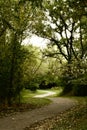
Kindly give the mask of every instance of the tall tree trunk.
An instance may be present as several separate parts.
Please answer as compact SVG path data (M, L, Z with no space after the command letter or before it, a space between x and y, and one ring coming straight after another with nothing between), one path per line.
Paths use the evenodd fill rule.
M11 58L11 63L10 76L10 82L8 94L8 104L11 105L12 103L12 99L14 96L14 80L15 66L15 57L16 53L15 53L16 39L16 34L13 34L12 42L11 45L12 43L11 48L11 52L12 50L11 55L12 53Z

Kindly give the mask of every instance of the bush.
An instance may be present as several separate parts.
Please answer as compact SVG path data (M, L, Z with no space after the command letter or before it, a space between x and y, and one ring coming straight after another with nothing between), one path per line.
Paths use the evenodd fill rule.
M73 86L72 81L72 76L70 77L66 72L64 76L63 74L59 79L59 87L60 85L63 89L63 94L66 94L72 91Z
M39 85L36 83L31 83L31 85L29 87L30 90L34 92L37 90Z
M39 87L38 83L27 81L29 82L27 82L24 84L26 89L28 89L32 91L36 91Z
M78 96L87 96L87 66L82 63L81 61L81 63L77 62L72 62L72 64L68 65L66 65L64 69L63 69L61 74L60 77L60 86L63 87L63 94L72 94Z
M80 79L74 80L73 83L73 94L76 96L87 96L87 81L85 79L81 78Z
M57 86L57 83L55 82L47 82L44 80L40 83L39 88L42 89L50 89Z

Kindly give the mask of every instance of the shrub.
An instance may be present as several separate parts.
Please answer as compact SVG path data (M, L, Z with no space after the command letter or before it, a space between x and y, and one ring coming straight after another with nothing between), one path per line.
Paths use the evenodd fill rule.
M81 79L74 80L73 83L73 94L76 96L87 96L87 80L86 82L85 78L79 78Z

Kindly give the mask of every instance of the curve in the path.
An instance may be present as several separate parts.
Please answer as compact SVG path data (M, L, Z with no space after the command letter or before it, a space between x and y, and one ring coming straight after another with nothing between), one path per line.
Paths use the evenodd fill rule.
M44 120L44 119L52 117L58 115L59 113L69 109L70 108L75 105L75 101L73 101L67 98L51 98L52 102L53 101L50 105L42 107L43 108L36 109L31 111L25 112L10 116L11 117L5 117L1 119L0 117L0 130L22 130L27 126L31 125L36 122L39 121Z
M45 94L36 95L33 97L38 98L43 98L49 96L55 95L57 93L55 92L49 91L45 91L44 90Z

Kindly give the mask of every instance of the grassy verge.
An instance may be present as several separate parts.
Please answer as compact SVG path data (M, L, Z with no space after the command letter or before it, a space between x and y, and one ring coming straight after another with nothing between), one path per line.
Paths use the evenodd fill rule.
M26 97L30 98L29 97L31 98L37 95L44 94L45 94L45 91L43 90L37 90L34 92L27 89L24 89L21 93L21 94L23 98L28 98Z
M50 97L54 97L58 96L61 91L61 88L57 89L59 88L55 89L51 89L43 90L38 90L34 92L30 91L31 90L26 90L24 89L21 94L22 100L21 101L22 103L26 103L34 105L35 107L39 107L49 104L51 101L49 99L45 98L41 98L37 99L39 98L34 98L34 96L43 94L47 93L47 91L51 92L55 92L55 94L51 96L47 96Z
M51 102L49 99L43 98L41 98L37 99L39 98L34 98L34 96L42 94L45 94L45 91L39 90L38 90L35 92L34 92L27 90L23 90L22 93L22 98L21 102L24 103L31 104L36 107L40 107L48 104Z
M47 93L48 92L56 92L54 93L56 94L52 95L46 97L56 97L61 93L62 89L60 88L55 88L57 89L53 88L51 89L42 90L38 89L37 91L33 92L29 90L26 90L24 89L21 94L23 98L31 98L38 95L42 95Z
M62 94L63 89L61 87L58 87L50 89L57 94L53 95L53 97L57 97L60 96L61 92Z
M28 90L23 90L21 93L21 98L20 103L15 103L10 106L11 107L6 106L0 107L0 116L1 118L5 116L9 116L10 115L15 114L15 112L19 112L28 111L33 109L43 107L41 106L47 105L52 102L48 99L44 98L38 98L40 99L36 98L32 98L36 95L43 94L46 92L39 90L35 91L37 92L32 92Z

